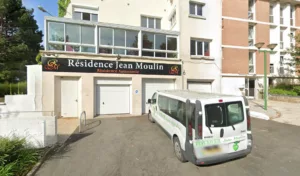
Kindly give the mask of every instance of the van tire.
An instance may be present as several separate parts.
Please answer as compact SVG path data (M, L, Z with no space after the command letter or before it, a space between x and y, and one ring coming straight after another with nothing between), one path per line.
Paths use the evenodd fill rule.
M184 152L181 147L180 142L178 138L179 137L174 137L173 142L174 153L178 160L182 162L183 163L187 162L187 161L184 156L183 153Z
M150 110L148 114L148 119L151 123L155 123L154 118L153 120Z

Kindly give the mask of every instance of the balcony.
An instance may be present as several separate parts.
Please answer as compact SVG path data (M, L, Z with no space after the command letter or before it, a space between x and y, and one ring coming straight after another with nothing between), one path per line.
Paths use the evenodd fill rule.
M270 15L269 18L270 23L274 23L274 16Z
M254 20L254 13L252 11L248 11L248 19L250 20Z
M173 58L178 58L178 42L179 32L146 28L142 27L122 25L118 24L101 23L95 22L75 20L64 18L50 17L46 17L45 20L46 27L45 31L46 37L45 49L47 50L68 52L73 53L83 53L102 54L121 55L130 57L147 57L164 58L168 59Z

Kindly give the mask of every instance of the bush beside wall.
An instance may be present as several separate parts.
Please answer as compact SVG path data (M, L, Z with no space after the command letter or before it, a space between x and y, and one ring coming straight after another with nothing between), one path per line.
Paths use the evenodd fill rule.
M296 85L284 84L280 84L274 87L271 87L269 91L270 94L279 95L283 95L296 96L300 96L300 85Z
M6 95L24 94L27 94L27 83L25 82L20 82L19 85L19 92L18 89L18 84L16 83L11 83L13 84L7 83L0 83L0 97L4 97Z

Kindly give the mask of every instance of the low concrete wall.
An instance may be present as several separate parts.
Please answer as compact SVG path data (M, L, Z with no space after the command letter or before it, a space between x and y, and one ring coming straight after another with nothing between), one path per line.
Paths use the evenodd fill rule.
M49 116L45 117L41 116L33 116L29 117L28 114L24 116L23 117L20 113L18 117L11 115L5 114L1 114L0 121L0 136L7 137L17 136L20 137L25 137L29 143L30 143L35 147L39 148L54 145L57 141L57 119L58 118Z
M300 96L292 96L276 95L269 95L269 100L280 101L294 103L300 103Z

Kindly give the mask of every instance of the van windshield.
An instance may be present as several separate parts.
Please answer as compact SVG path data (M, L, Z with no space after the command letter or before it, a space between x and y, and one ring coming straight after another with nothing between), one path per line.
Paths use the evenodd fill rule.
M222 103L205 105L205 110L206 116L205 114L206 120L206 126L209 127L224 127L234 125L240 123L244 121L244 116L242 102L229 102L227 103Z

